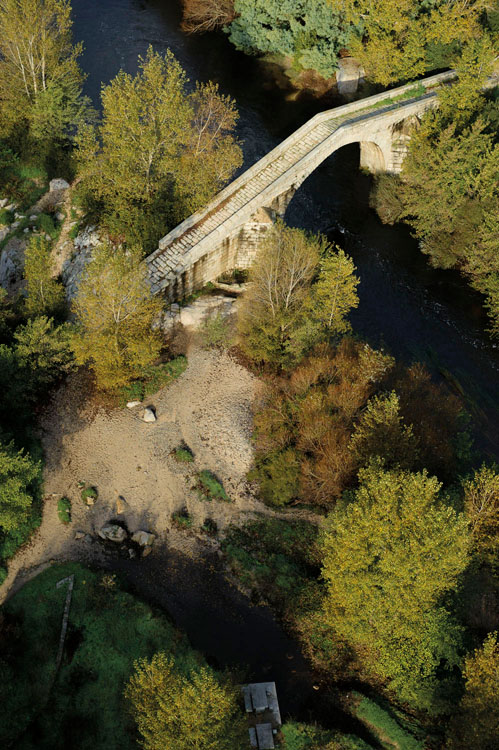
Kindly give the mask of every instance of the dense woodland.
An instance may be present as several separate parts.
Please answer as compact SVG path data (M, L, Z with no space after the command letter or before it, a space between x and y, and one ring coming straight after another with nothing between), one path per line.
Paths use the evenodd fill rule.
M342 682L362 686L363 694L341 705L394 738L395 747L496 750L499 746L499 582L499 467L472 445L475 426L460 397L417 362L404 364L359 338L349 322L349 312L359 305L357 268L347 253L324 238L278 222L266 235L248 277L234 332L219 318L205 326L209 345L228 348L262 380L261 396L254 406L254 465L248 479L270 509L287 510L289 520L270 518L232 527L219 543L231 572L286 625L334 696ZM215 196L242 164L242 145L236 136L237 104L213 83L189 82L176 56L148 50L134 76L122 71L103 86L98 112L83 93L85 74L80 65L81 45L72 43L71 5L65 0L0 0L0 198L0 228L9 228L0 245L27 234L22 283L15 291L0 289L0 577L6 579L8 562L41 521L43 455L37 435L37 417L51 393L70 373L83 373L87 394L115 407L152 381L156 390L185 368L155 324L164 303L151 295L142 261L163 234ZM481 90L496 61L499 10L482 0L457 1L313 0L183 0L185 30L224 34L245 53L291 60L294 69L333 78L340 54L353 54L363 65L368 81L380 89L452 66L460 73L457 82L441 91L439 108L426 114L412 136L401 176L380 175L373 181L371 203L384 223L409 223L431 265L459 269L482 296L489 315L491 336L499 336L499 162L497 90ZM176 634L167 619L123 592L112 577L75 567L76 575L89 581L87 593L74 609L90 645L127 610L148 646L142 652L123 622L120 636L129 646L129 660L112 647L65 669L56 687L39 645L53 625L50 612L54 575L50 570L24 587L0 613L1 737L4 747L63 747L63 740L40 712L32 685L40 681L58 717L70 710L65 696L75 690L91 717L96 699L107 707L82 747L109 746L110 731L124 732L120 747L140 745L151 750L234 750L247 746L234 676L217 673ZM53 250L65 218L48 204L31 227L26 219L54 176L70 181L74 235L92 223L103 233L70 305L54 267ZM287 750L356 750L373 747L361 738L288 721L280 739ZM292 518L301 509L311 520Z

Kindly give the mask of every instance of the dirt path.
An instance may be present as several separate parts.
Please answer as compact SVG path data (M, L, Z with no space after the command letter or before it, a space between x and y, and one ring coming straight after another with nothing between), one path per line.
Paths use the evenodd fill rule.
M141 409L98 409L83 401L75 380L71 381L57 393L42 422L42 438L46 456L45 479L46 498L41 526L32 539L9 564L9 575L0 590L0 602L20 587L25 580L54 560L76 560L95 563L104 562L107 550L94 538L97 532L108 520L120 518L132 533L139 529L151 530L158 535L158 545L164 542L180 551L192 553L198 543L193 535L172 530L171 513L186 507L193 518L193 528L198 529L207 517L214 519L220 530L239 518L246 518L255 512L274 514L248 491L245 476L252 460L251 427L251 406L258 384L257 379L227 355L194 347L190 352L187 370L176 382L147 401L155 406L158 418L155 424L145 424L140 417ZM233 503L203 501L193 488L195 472L207 468L220 478ZM93 508L88 509L81 500L77 483L82 480L98 487L99 499ZM65 527L57 518L57 499L64 494L72 500L73 522ZM169 454L184 440L195 454L195 464L178 464ZM116 503L119 495L126 500L125 512L117 516ZM75 540L76 531L85 533L84 537Z

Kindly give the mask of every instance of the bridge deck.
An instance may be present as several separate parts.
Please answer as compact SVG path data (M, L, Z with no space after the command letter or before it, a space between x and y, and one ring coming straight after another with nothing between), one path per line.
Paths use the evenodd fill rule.
M203 255L203 248L209 244L211 234L220 242L231 234L231 230L238 224L238 215L241 214L241 225L248 220L248 207L259 202L254 199L262 197L261 205L268 205L263 194L267 196L272 192L272 185L289 173L291 182L300 161L313 157L314 151L319 148L345 123L363 118L376 116L386 110L403 109L415 101L426 99L433 99L436 95L435 88L455 77L454 71L424 79L425 92L419 92L412 84L324 112L314 117L287 139L245 172L214 198L206 208L190 217L162 239L157 250L146 259L153 293L158 293L197 259L196 255ZM411 97L413 91L418 94Z

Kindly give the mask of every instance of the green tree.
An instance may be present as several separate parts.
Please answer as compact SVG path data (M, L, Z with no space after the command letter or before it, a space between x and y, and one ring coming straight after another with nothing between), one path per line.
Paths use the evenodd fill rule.
M291 57L296 67L300 70L313 69L326 78L331 77L337 68L338 51L347 45L348 36L341 18L341 9L336 13L326 0L236 0L234 5L236 18L227 28L231 42L239 49L247 52L276 54L285 57Z
M489 633L482 646L466 658L464 671L465 685L465 693L455 715L451 720L447 748L451 750L467 750L471 748L480 748L480 750L497 750L499 734L499 646L497 633Z
M52 269L51 244L45 237L37 235L32 237L25 251L24 275L26 280L27 296L25 302L26 311L29 316L50 315L60 313L64 305L65 295L63 285L53 277Z
M78 65L78 58L82 50L82 44L72 45L71 32L71 7L68 0L0 0L0 134L9 137L18 145L20 132L26 134L37 142L39 151L44 145L67 140L75 126L87 116L89 109L89 100L83 97L81 91L84 78Z
M465 512L470 525L474 551L479 559L494 566L499 565L499 474L496 467L490 467L483 465L475 473L471 479L465 480L463 484Z
M147 268L140 261L140 251L113 246L108 242L95 248L85 276L80 284L74 305L79 330L72 340L77 364L88 363L93 370L99 387L112 390L126 384L131 380L141 376L143 369L157 360L161 346L161 338L158 332L151 329L161 310L162 304L158 298L152 297L147 278Z
M232 750L243 746L247 733L239 707L235 689L218 681L211 670L203 667L187 676L176 671L173 660L164 653L156 653L150 662L144 659L135 663L135 673L131 678L125 692L142 738L141 745L147 750Z
M343 13L350 26L352 33L348 46L351 51L361 62L369 79L386 86L400 80L416 78L432 68L448 66L456 49L456 45L475 39L483 33L479 23L480 15L486 6L485 0L458 0L432 0L425 2L418 0L329 0L334 12ZM440 61L432 65L432 59L440 50Z
M55 326L52 319L41 316L17 328L14 335L16 357L19 364L25 374L24 378L25 394L37 397L74 368L74 359L71 346L72 327L68 324Z
M102 122L98 128L89 126L81 129L78 138L78 152L80 191L92 197L104 212L104 222L111 233L124 236L129 242L142 242L150 251L170 226L201 206L219 190L242 162L241 151L233 135L237 114L233 101L221 95L213 83L198 85L192 93L187 92L187 78L181 66L169 50L164 57L149 48L146 59L139 58L139 70L135 78L122 71L102 91Z
M357 308L359 301L356 290L360 280L354 274L356 268L351 258L345 254L342 249L336 247L336 252L328 254L321 262L319 277L314 287L315 309L315 315L322 323L326 330L330 330L340 333L345 333L352 329L346 318L352 308Z
M341 250L334 253L332 247L320 235L311 235L299 229L290 228L280 221L267 232L250 272L250 286L243 299L238 320L241 347L252 359L265 362L275 367L291 367L327 333L340 333L349 329L344 317L358 302L355 291L358 281L353 274L353 262ZM319 270L318 283L313 283Z
M390 468L398 466L404 469L414 469L417 463L419 446L412 427L405 425L400 412L400 403L398 395L393 390L390 394L375 396L368 402L366 408L355 427L351 441L351 448L361 465L365 466L374 458L382 458L386 466Z
M0 445L0 526L4 532L13 532L27 520L33 498L30 492L30 486L40 475L40 466L22 451L16 451L12 444L7 445Z
M331 629L356 649L359 658L370 672L385 679L401 700L423 708L431 708L434 700L437 667L442 674L446 663L451 669L458 661L460 630L441 603L442 596L454 588L468 561L469 537L466 520L439 498L440 483L425 472L413 474L401 471L387 471L376 465L359 472L360 484L351 501L329 515L323 534L323 574L327 589L325 611Z

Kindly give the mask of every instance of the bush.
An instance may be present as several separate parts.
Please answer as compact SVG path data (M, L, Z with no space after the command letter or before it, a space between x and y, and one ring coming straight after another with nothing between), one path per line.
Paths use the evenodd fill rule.
M0 565L0 585L2 585L6 578L8 574L8 572L4 565Z
M392 225L401 220L401 217L404 210L404 204L402 194L402 182L398 176L387 174L382 174L376 177L370 196L370 205L377 213L383 223Z
M213 473L208 470L203 470L197 474L198 482L196 488L203 499L210 500L221 500L227 502L231 502L221 483Z
M59 520L63 523L68 525L71 521L71 501L67 497L63 497L58 500L57 509Z
M300 465L296 451L292 448L287 448L286 450L272 453L257 461L257 465L249 474L249 479L258 481L260 493L263 499L267 504L278 507L286 505L299 496L300 492L299 480L300 476Z
M96 488L92 486L88 486L88 487L83 488L81 492L81 497L84 502L87 503L87 499L93 499L94 501L97 500L98 496L98 492Z
M69 238L74 241L77 237L80 231L80 227L79 223L77 223L71 227L69 231Z
M183 444L175 448L173 452L173 456L176 461L180 463L190 463L194 461L194 456L190 448L187 445Z
M219 312L205 319L200 329L202 344L205 348L213 348L226 349L230 348L232 342L231 327L229 319Z
M180 511L173 512L171 517L174 524L179 528L188 529L192 527L193 521L186 507Z
M216 536L218 532L218 525L214 520L210 518L206 518L204 522L200 528L202 532L210 536Z
M43 233L49 235L53 239L57 238L58 231L53 218L50 214L42 213L38 216L37 224L37 228Z
M12 212L4 208L0 210L0 225L4 225L5 226L9 225L14 221L14 217Z
M121 405L125 406L127 402L133 400L142 400L146 397L151 395L170 384L184 372L187 366L187 360L185 356L181 355L167 362L149 366L143 369L143 376L141 380L133 381L119 390L119 398Z

